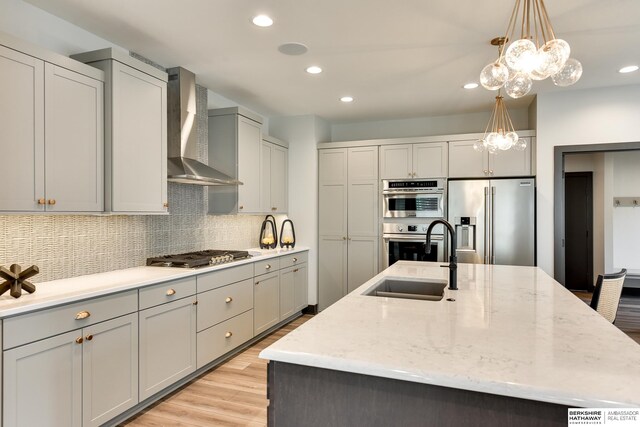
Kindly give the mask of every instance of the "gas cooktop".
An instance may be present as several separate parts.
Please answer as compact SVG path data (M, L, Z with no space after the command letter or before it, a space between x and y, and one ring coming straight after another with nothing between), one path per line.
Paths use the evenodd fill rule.
M248 251L228 250L204 250L179 254L148 258L146 262L147 266L173 267L194 268L203 267L228 263L251 257Z

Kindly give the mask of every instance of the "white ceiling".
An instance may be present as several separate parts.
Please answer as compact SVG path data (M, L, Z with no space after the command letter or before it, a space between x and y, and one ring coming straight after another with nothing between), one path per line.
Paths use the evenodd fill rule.
M460 88L464 83L477 80L481 68L497 56L497 50L489 44L491 38L504 34L514 0L240 0L26 0L31 3L106 39L169 67L180 65L196 73L199 84L266 116L315 114L335 123L357 121L442 115L489 110L496 95L481 88L471 91ZM624 75L616 71L626 64L640 64L640 0L547 0L546 4L556 34L570 43L573 56L583 62L583 78L570 89L558 89L549 81L534 83L534 92L561 90L640 83L640 72ZM309 51L303 56L285 56L276 49L284 42L299 42L308 45ZM271 28L258 28L251 23L251 17L264 12L275 20ZM530 96L520 100L508 100L508 108L524 107L532 101ZM308 75L304 69L311 64L321 66L325 71L318 75ZM355 102L344 104L337 100L344 95L353 95Z

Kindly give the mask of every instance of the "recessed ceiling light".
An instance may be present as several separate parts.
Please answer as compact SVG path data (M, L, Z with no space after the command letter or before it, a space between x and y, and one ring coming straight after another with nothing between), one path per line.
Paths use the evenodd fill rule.
M254 17L252 21L256 26L263 27L268 27L272 25L273 21L269 16L265 15L259 15Z
M353 97L349 96L344 96L340 98L340 101L345 103L349 103L353 101L354 99Z
M322 72L322 68L321 68L318 66L311 66L306 69L307 74L308 73L313 74L318 74Z
M465 89L474 89L478 87L478 83L472 82L466 84L462 87Z
M630 73L638 70L640 68L636 65L629 65L631 66L626 66L620 69L619 72L620 73Z

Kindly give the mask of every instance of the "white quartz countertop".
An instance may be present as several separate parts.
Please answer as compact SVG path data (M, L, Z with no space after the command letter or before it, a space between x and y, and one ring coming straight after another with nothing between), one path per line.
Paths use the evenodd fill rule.
M144 266L45 282L36 283L36 292L30 295L24 291L21 297L16 299L10 296L8 292L0 297L0 318L8 317L58 305L142 287L163 282L201 274L254 262L266 259L310 250L306 247L297 247L293 249L276 249L270 250L248 249L252 257L234 262L215 266L194 269L174 267L150 267Z
M423 301L361 295L384 277L448 279L448 269L439 267L440 263L400 261L393 265L260 353L261 358L297 364L554 403L577 407L640 407L640 346L539 268L464 264L458 264L458 291L446 290L442 301Z

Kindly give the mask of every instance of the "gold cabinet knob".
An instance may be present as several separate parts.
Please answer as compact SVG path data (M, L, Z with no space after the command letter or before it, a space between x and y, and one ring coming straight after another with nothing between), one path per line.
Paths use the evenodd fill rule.
M193 305L197 306L198 304L198 300L195 300L193 303Z
M75 319L78 320L86 319L87 318L91 316L90 312L86 311L81 311L76 314Z
M54 199L50 199L46 202L50 205L54 205L56 204L56 200Z
M233 335L232 332L226 332L225 334L225 338L229 338Z
M300 270L296 268L296 269L293 270L294 273L298 272Z
M168 202L164 202L163 205L164 208L168 208L169 207L169 203Z
M241 210L244 208L243 205L240 205L239 208Z
M77 338L76 338L75 342L78 344L82 344L83 342L83 337L79 337Z
M171 288L167 290L166 293L167 296L172 296L176 294L176 291L173 289Z
M265 270L266 268L267 270L271 268L271 266L272 265L268 264L265 266Z
M225 300L226 303L231 303L233 300L233 298L231 297L227 297Z
M84 338L88 341L91 341L93 339L93 335L91 334L88 335Z
M276 211L277 209L277 207L272 207L271 209L272 211Z
M494 174L494 171L493 170L489 170L489 174L492 175Z
M259 285L260 281L257 281L256 280L255 285Z
M344 236L343 235L342 240L347 240L347 238L348 237Z
M295 256L292 261L294 262L294 263L298 261L298 260Z
M38 204L39 205L44 205L46 204L46 200L44 198L40 198L40 200L39 198L37 202Z

